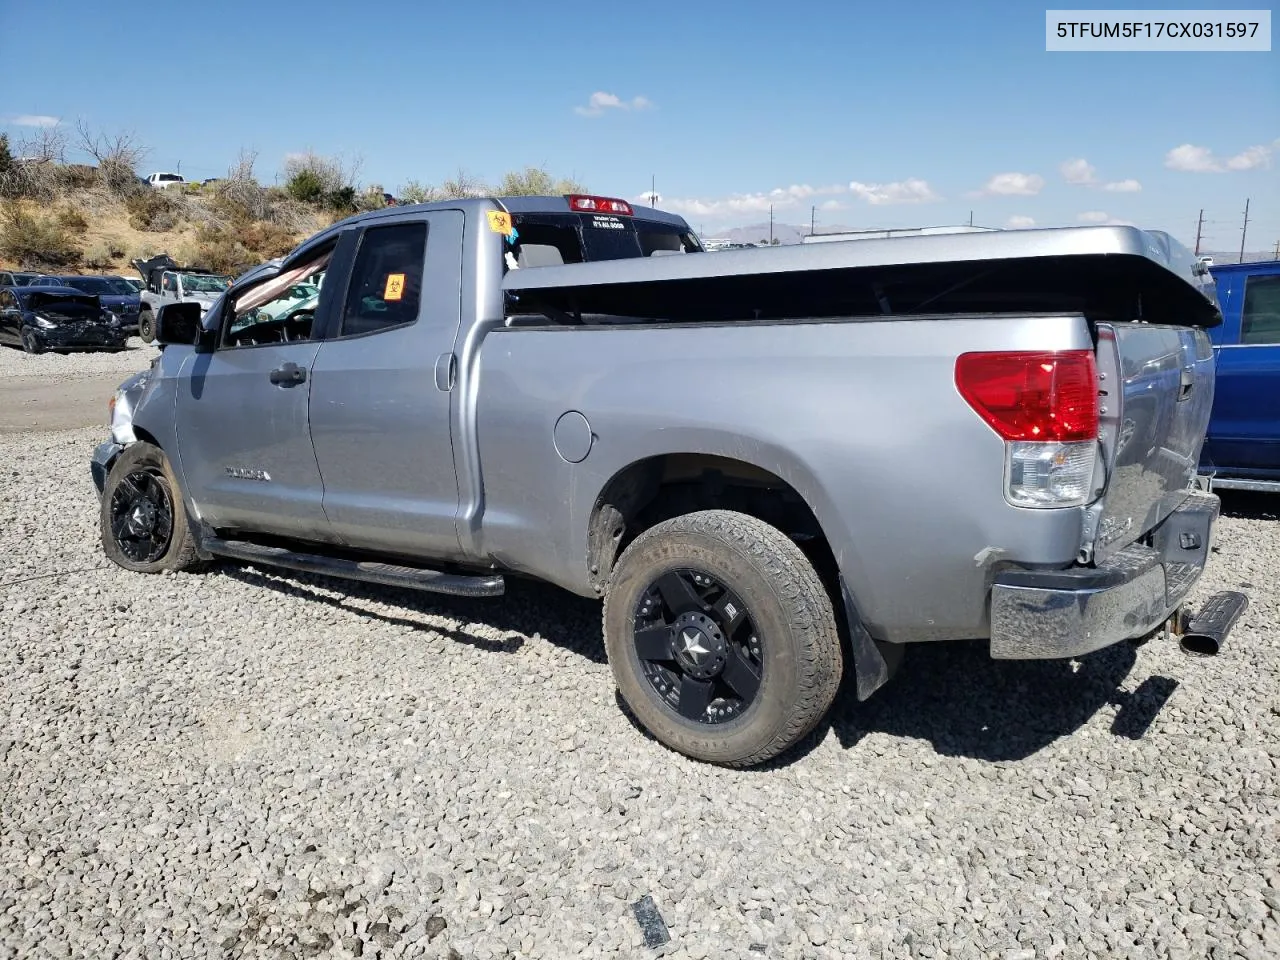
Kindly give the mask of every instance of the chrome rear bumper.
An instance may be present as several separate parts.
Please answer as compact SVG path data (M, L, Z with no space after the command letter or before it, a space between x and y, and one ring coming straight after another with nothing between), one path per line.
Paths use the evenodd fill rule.
M1153 631L1173 614L1202 573L1212 545L1213 530L1221 507L1217 496L1195 491L1152 532L1150 545L1132 544L1096 567L1075 567L1060 571L1006 570L995 575L991 597L991 657L999 659L1047 659L1079 656Z

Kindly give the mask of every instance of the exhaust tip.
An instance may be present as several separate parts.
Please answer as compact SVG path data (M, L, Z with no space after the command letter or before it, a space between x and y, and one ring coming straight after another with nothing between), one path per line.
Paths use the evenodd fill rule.
M1180 647L1183 652L1191 656L1202 657L1216 656L1221 648L1221 640L1214 636L1206 634L1184 634L1180 639Z
M1197 657L1209 657L1218 655L1230 631L1249 604L1247 596L1236 591L1224 591L1211 597L1200 611L1183 622L1180 640L1180 649L1186 654Z

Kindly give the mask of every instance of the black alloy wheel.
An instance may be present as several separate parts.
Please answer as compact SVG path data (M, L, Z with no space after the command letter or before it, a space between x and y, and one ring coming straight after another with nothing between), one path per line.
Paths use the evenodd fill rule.
M174 525L174 509L173 498L164 475L156 471L140 467L125 475L110 494L110 533L117 547L126 558L137 564L150 564L164 556L169 547Z
M733 591L709 573L695 569L677 569L664 574L642 593L633 615L634 644L645 677L662 700L685 719L707 724L719 724L735 719L752 706L760 687L763 670L760 635L747 607Z

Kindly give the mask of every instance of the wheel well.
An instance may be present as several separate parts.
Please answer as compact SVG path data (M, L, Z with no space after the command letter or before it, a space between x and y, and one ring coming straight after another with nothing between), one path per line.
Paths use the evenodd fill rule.
M747 514L778 528L798 545L814 565L837 606L840 596L837 565L816 516L798 492L782 478L757 466L731 458L700 454L670 454L642 460L624 469L607 484L594 506L588 529L588 557L592 586L599 593L603 593L617 557L636 537L654 525L674 517L706 509L727 509Z

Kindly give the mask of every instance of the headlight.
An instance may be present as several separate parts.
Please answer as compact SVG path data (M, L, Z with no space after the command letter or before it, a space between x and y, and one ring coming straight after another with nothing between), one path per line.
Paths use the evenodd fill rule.
M58 325L53 321L41 314L34 314L35 325L43 329L53 329Z

